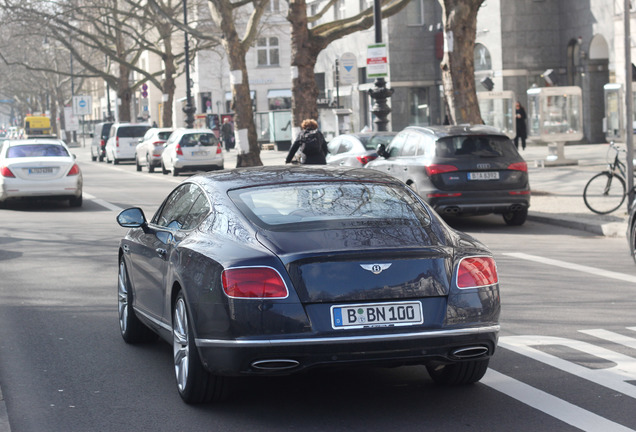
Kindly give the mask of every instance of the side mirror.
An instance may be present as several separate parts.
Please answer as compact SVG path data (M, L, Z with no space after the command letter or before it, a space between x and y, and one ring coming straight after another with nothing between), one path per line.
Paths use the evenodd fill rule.
M142 209L136 207L123 210L117 217L117 221L119 225L125 228L136 228L141 227L147 224L145 216Z
M386 148L385 144L380 144L379 146L378 144L377 151L378 155L384 158L386 158L390 155L386 152Z

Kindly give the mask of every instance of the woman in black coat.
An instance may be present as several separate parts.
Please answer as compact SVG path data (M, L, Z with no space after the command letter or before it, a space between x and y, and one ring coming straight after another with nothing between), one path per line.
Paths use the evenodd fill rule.
M328 151L326 141L323 135L318 129L318 125L316 121L312 119L306 119L301 124L302 131L298 136L289 151L285 163L290 163L299 149L302 151L301 160L301 164L313 164L326 165L326 155Z
M522 145L522 149L525 150L526 146L527 131L526 124L526 120L527 116L525 110L518 100L516 103L516 135L514 141L516 148L519 149L518 141L521 139Z

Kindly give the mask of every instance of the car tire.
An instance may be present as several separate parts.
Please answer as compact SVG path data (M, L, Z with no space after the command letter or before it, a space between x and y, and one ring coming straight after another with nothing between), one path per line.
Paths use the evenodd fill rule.
M466 361L448 364L433 364L425 366L431 378L436 384L445 385L464 385L476 383L484 376L488 368L489 359L480 360Z
M142 171L142 166L141 166L137 157L135 157L136 171L138 172Z
M120 164L119 163L119 160L116 158L113 159L113 164L116 165Z
M81 194L79 197L73 197L69 199L69 203L70 207L81 207L83 202L83 198Z
M154 165L153 165L148 156L146 156L146 158L148 170L149 173L154 173L155 169Z
M630 250L632 257L636 263L636 221L632 226L630 230ZM0 205L2 204L0 201Z
M99 155L98 160L99 162L103 162L104 158L104 157L103 155Z
M163 164L163 160L161 163L162 174L166 175L170 172L165 168L164 162Z
M97 156L93 155L92 150L91 153L91 161L95 162L98 159Z
M524 224L527 219L528 213L528 209L524 207L524 209L512 212L503 213L503 218L506 224L510 226L519 226Z
M132 305L133 296L127 272L127 267L124 259L122 256L119 263L118 286L118 309L120 332L125 342L130 344L134 344L153 341L157 339L157 335L147 327L137 318Z
M219 401L227 398L227 378L209 373L203 366L196 346L189 313L185 298L181 290L177 296L173 308L172 320L173 334L173 353L175 377L179 394L185 403L192 404Z
M175 167L173 167L172 170L172 175L176 177L177 176L179 176L180 172L180 170Z

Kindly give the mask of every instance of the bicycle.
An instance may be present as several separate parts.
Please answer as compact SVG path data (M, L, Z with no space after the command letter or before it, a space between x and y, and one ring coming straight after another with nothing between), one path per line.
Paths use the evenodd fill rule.
M620 149L614 142L610 142L609 146L616 151L614 161L608 164L608 170L597 174L588 181L584 189L583 194L584 201L587 207L593 212L599 214L608 214L618 209L624 203L626 196L626 165L619 158L620 153L626 153L626 150Z

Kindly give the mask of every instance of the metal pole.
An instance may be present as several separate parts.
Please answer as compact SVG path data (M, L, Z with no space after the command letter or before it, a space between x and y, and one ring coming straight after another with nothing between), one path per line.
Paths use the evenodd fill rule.
M634 200L634 172L633 159L634 155L633 144L633 118L632 111L633 107L632 76L631 43L630 16L631 0L624 0L624 7L625 58L626 84L626 142L627 158L626 162L627 174L628 208L630 208Z
M383 77L378 77L374 83L374 87L368 91L371 98L375 100L374 104L371 111L376 117L374 121L376 127L376 131L388 131L388 116L391 110L387 103L387 99L390 98L394 90L386 88L386 83ZM375 38L375 43L382 43L381 5L379 0L374 0L374 16Z
M185 70L186 88L186 104L182 111L186 114L185 124L187 128L193 128L194 122L194 115L195 108L192 104L191 92L190 85L190 75L189 52L188 35L187 30L184 33ZM187 0L183 0L183 4L184 26L188 26L187 15Z

